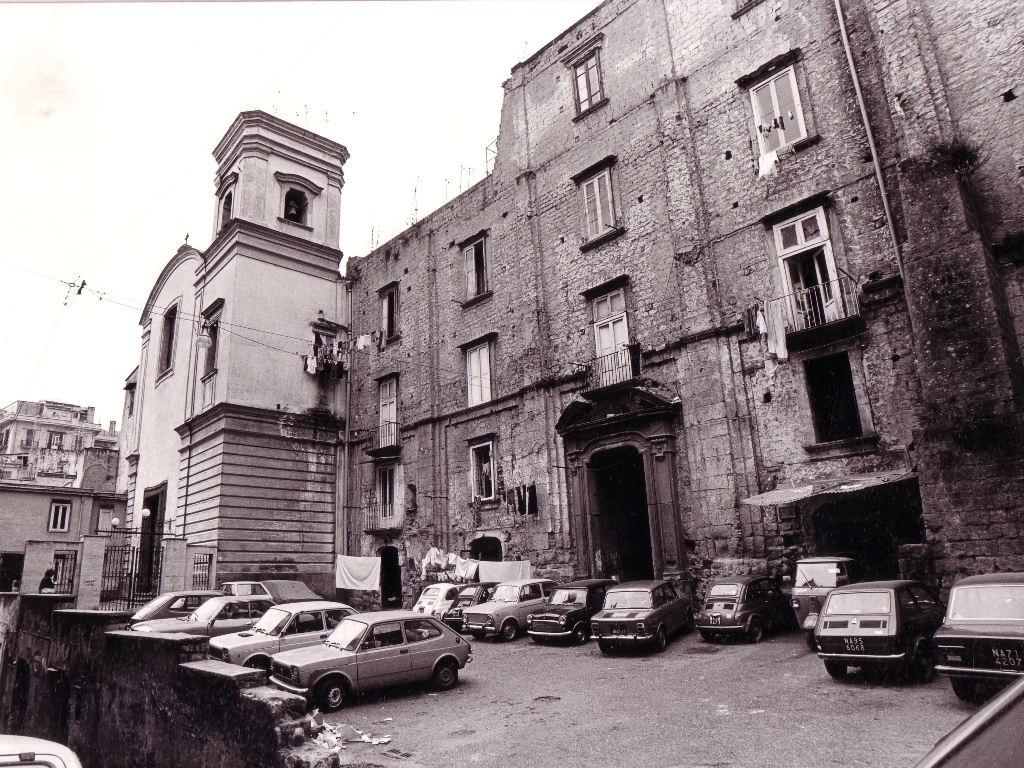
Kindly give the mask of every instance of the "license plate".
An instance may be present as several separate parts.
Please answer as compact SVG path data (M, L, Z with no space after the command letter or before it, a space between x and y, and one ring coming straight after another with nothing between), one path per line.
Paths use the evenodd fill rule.
M624 627L620 626L613 626L611 629L611 634L616 635L623 635L625 632Z
M1021 671L1022 667L1022 657L1017 649L1001 649L993 648L992 651L994 664L999 668L1014 671Z
M721 625L721 616L718 614L712 614L710 618L710 625Z
M862 638L856 637L846 637L844 639L845 647L847 652L858 652L863 653L865 649Z

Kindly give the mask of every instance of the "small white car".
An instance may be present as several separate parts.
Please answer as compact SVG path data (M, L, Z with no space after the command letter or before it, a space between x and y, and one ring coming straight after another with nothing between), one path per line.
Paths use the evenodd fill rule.
M269 672L271 657L280 652L322 643L343 618L356 613L355 609L341 603L319 600L272 606L250 630L220 636L211 640L208 652L209 658L263 670Z
M46 766L50 768L83 768L77 756L66 746L53 742L37 738L17 735L0 735L0 765L35 766Z
M449 609L459 593L460 585L445 583L438 583L426 587L420 595L412 610L439 618L443 617L445 612Z

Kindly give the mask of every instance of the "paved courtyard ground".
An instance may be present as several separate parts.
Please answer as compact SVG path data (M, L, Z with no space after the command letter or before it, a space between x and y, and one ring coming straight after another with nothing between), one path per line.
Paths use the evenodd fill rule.
M768 636L760 645L706 643L695 633L673 638L664 654L625 653L607 656L592 641L581 647L540 646L523 637L511 643L474 641L474 661L462 671L458 687L441 695L421 688L396 689L359 701L326 718L333 724L345 723L374 735L392 735L390 744L375 746L350 745L342 754L342 763L433 768L462 766L613 766L709 768L856 766L910 768L939 738L976 709L958 702L944 677L922 686L894 679L866 680L856 671L844 682L833 681L798 633Z

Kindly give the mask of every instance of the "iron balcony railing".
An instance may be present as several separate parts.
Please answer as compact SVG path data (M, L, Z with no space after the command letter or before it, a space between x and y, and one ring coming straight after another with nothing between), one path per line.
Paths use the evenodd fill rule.
M624 383L636 378L640 375L640 344L630 344L614 352L596 358L584 367L586 371L586 382L585 391L591 391L618 384Z
M382 421L377 428L366 431L367 439L365 450L371 455L380 455L397 453L401 447L400 425L392 421Z
M786 318L787 332L797 332L821 326L847 318L859 316L860 312L857 290L857 280L844 272L838 278L799 290L774 300L780 303L781 314Z
M371 502L364 510L364 532L368 533L399 530L403 527L404 515L394 504L384 504Z

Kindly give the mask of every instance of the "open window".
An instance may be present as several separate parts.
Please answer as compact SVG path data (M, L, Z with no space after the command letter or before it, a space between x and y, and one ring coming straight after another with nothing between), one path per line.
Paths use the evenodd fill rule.
M379 291L381 306L381 333L385 344L399 336L399 293L397 284L392 284Z
M284 202L284 219L302 225L306 225L307 221L308 198L305 192L293 188L286 191Z
M381 519L387 520L395 518L395 499L396 469L394 465L378 467L377 474L378 514Z
M226 226L233 217L233 192L229 191L224 194L221 202L220 221L220 225L218 231Z
M470 243L464 245L462 249L465 267L466 281L466 298L471 299L484 295L490 290L489 286L486 241L486 237L480 237Z
M490 343L490 341L486 341L478 345L470 348L466 351L467 363L468 404L472 406L491 401Z
M611 168L605 168L594 176L584 181L580 184L585 223L585 238L589 241L615 230L616 226L612 196Z
M619 288L607 294L593 298L593 311L596 352L595 366L600 386L606 386L628 380L634 375L629 345L629 335L623 288Z
M815 430L816 442L823 443L862 437L862 430L851 367L848 354L844 352L804 361L808 392Z
M807 133L799 91L793 65L789 66L753 84L750 90L761 156L765 155L806 137Z
M835 263L824 209L820 207L774 226L774 237L787 299L792 330L801 330L831 322L846 316L843 304L844 287L839 284L839 274Z
M388 378L379 384L379 430L378 447L389 447L398 445L397 400L397 378Z
M495 498L493 457L492 450L493 443L489 441L471 446L470 450L471 460L471 475L472 495L474 499L489 500Z

